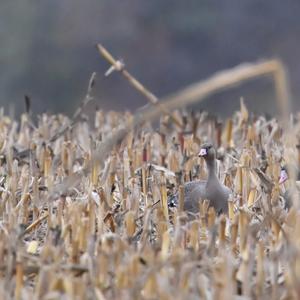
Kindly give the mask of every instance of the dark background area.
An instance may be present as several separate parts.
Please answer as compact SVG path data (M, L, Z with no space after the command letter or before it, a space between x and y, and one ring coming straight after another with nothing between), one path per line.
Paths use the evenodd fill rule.
M99 76L95 91L95 102L100 108L122 110L133 109L146 104L146 100L135 91L118 73L104 80L99 80L109 66L99 55L95 47L96 42L100 42L112 52L115 56L124 60L128 69L157 96L162 97L179 89L190 83L204 79L219 70L230 68L240 63L276 57L281 59L286 65L289 72L294 107L300 109L300 64L299 60L300 38L300 0L231 0L227 1L213 0L85 0L54 0L38 2L31 0L1 0L0 5L0 104L7 109L11 107L19 114L24 108L24 94L31 95L34 113L47 111L71 114L84 96L90 75L95 70ZM240 97L243 96L250 108L257 112L276 112L272 82L268 80L256 80L241 87L210 97L200 106L225 116L238 107Z

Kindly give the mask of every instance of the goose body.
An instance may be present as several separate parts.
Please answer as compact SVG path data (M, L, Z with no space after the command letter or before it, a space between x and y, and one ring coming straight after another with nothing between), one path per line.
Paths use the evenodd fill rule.
M188 212L195 213L199 212L199 201L202 201L206 199L210 200L210 206L214 207L217 213L226 213L228 210L228 199L231 192L229 188L222 184L220 182L216 175L215 170L215 151L211 144L206 144L201 147L199 155L205 159L208 171L208 179L204 180L192 181L185 183L184 188L184 210ZM169 201L169 206L173 207L178 205L178 199L179 195L177 193L168 199Z

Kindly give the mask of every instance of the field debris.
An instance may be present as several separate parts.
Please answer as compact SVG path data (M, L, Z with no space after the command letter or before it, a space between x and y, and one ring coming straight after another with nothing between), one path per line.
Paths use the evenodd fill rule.
M251 114L242 100L241 109L224 122L204 112L175 111L174 115L184 127L177 126L167 114L160 118L158 128L146 121L138 127L126 130L126 134L112 148L108 155L97 153L101 144L118 128L134 117L129 113L95 111L93 122L76 114L76 121L61 115L41 115L36 126L32 126L30 115L24 112L19 123L0 113L0 191L1 195L0 210L0 294L2 299L59 299L233 299L237 297L260 299L299 299L300 269L300 234L299 193L295 194L289 207L285 204L287 191L294 186L291 178L279 183L280 170L291 160L286 155L290 153L299 158L300 124L298 114L293 117L294 148L285 144L284 131L277 120ZM187 181L206 178L206 168L202 159L197 156L201 143L211 141L218 151L218 176L232 191L228 215L217 215L207 201L199 202L199 213L190 219L183 209L182 185ZM179 190L179 207L168 208L167 197Z

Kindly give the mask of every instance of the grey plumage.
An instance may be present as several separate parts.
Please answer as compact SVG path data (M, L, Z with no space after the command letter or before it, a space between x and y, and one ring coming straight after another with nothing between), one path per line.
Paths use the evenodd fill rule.
M210 206L214 207L217 213L226 213L228 210L228 199L231 192L229 188L224 185L220 183L215 173L215 158L216 156L215 151L211 144L204 144L201 148L199 155L205 159L207 165L208 171L208 179L206 180L193 181L185 183L184 188L184 210L188 212L195 213L199 212L199 201L202 201L206 199L210 200ZM178 193L175 194L169 197L168 202L170 207L178 206Z

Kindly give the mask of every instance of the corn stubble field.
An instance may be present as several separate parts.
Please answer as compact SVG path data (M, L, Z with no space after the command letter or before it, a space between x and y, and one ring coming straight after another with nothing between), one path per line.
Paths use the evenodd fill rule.
M175 111L172 117L164 114L156 125L147 122L116 137L110 144L104 143L125 124L129 124L133 117L130 113L96 111L93 117L87 120L80 109L74 120L62 115L40 115L35 126L27 112L22 115L19 123L0 113L0 199L0 291L1 299L232 299L298 299L300 295L300 215L296 205L286 210L284 195L292 186L289 180L282 184L278 181L280 170L288 161L284 132L276 118L267 120L262 116L252 116L241 100L241 107L224 123L204 112ZM206 200L199 204L199 213L191 218L179 208L168 209L167 198L187 181L206 178L206 164L198 155L201 143L212 141L218 152L218 177L232 190L228 215L217 215ZM298 116L294 116L294 139L300 140L300 125ZM172 122L175 117L184 126L180 127ZM290 202L299 195L295 191ZM292 155L297 156L296 147Z
M49 143L44 142L71 121L62 115L41 116L36 128L32 128L27 114L23 114L19 131L15 121L1 115L1 245L1 299L9 298L13 295L20 299L31 299L33 294L37 299L54 299L58 297L73 299L139 299L183 299L204 298L230 299L238 293L249 296L288 299L298 296L298 281L300 277L299 243L300 215L293 207L288 213L279 205L283 187L278 184L280 166L283 162L284 147L280 127L275 119L267 121L261 116L250 120L247 112L243 106L224 126L206 113L177 113L177 117L185 124L185 132L178 131L168 117L162 117L158 129L153 129L150 124L129 133L125 139L113 149L105 162L95 161L90 172L82 172L79 183L60 194L60 188L65 179L86 168L97 145L131 114L95 112L95 126L89 126L87 121L81 121L69 132ZM220 178L234 191L228 217L216 215L206 202L199 206L199 215L192 221L182 212L168 210L166 201L168 193L185 181L206 178L204 161L197 157L200 144L207 139L213 140L218 147L220 158L218 166ZM266 177L264 182L255 171L256 167L262 169ZM30 145L30 151L17 151Z

